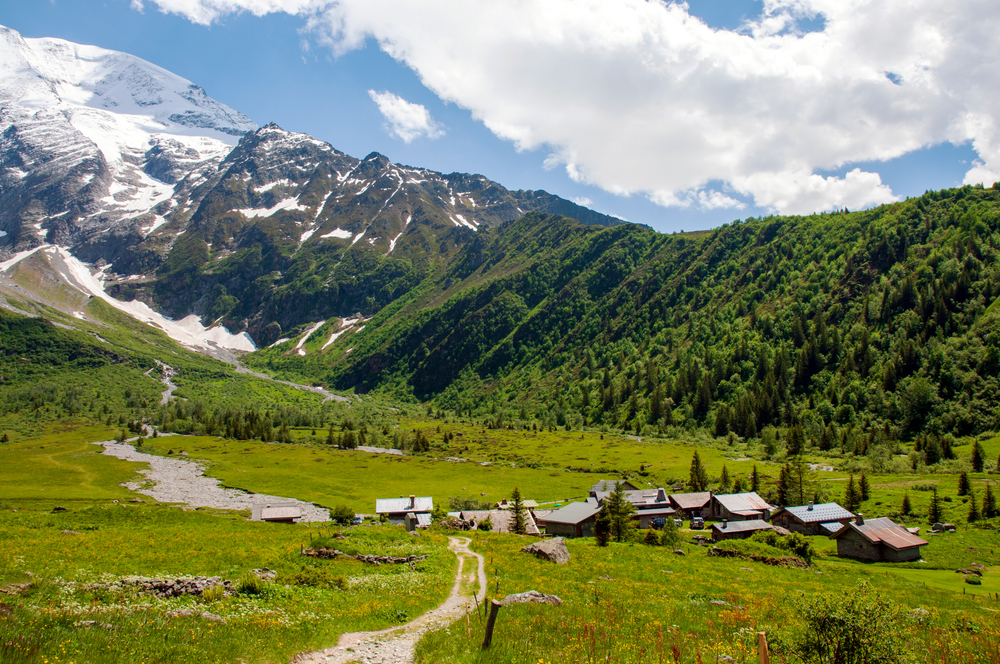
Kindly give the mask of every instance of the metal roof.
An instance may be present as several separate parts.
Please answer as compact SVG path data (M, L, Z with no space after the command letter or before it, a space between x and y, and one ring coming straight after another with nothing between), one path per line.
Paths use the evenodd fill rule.
M588 503L576 502L567 505L558 510L552 512L543 518L538 520L543 523L562 523L575 525L584 522L595 515L600 511L600 507Z
M850 519L854 518L854 514L845 509L836 503L826 503L822 504L788 507L779 511L786 511L799 521L806 524L839 521L845 519ZM772 516L777 516L777 512Z
M514 513L512 509L504 510L497 509L493 510L474 511L470 510L461 512L461 518L466 521L474 521L478 524L488 517L492 525L492 532L505 532L509 533L513 532ZM535 535L541 534L530 511L524 509L523 513L525 520L526 534Z
M714 523L712 526L713 530L717 530L721 533L746 532L750 531L767 530L773 529L772 525L759 519L754 520L738 521L729 521L725 523Z
M384 514L401 513L412 512L429 512L433 511L433 501L432 497L416 497L413 504L410 503L410 497L403 498L381 499L376 499L376 514Z
M591 487L590 493L608 492L612 491L620 484L625 484L634 488L632 490L637 488L630 482L626 480L601 480Z
M260 519L263 521L276 520L296 519L303 517L302 509L298 507L285 506L275 507L266 506L261 509Z
M929 544L927 541L912 534L904 528L896 524L888 518L883 517L867 520L860 525L854 521L847 524L847 526L831 537L837 539L850 530L857 532L874 544L883 543L893 549L898 550L922 546Z
M415 515L418 528L419 527L429 527L432 523L432 518L431 514L427 513L417 513Z
M677 513L673 508L667 507L660 507L662 508L645 509L638 511L632 516L667 516L675 514Z
M687 493L671 494L668 499L679 508L684 510L702 508L710 502L712 498L711 492L700 492L696 493Z
M630 490L624 491L624 497L638 509L643 509L643 506L654 506L662 504L665 505L669 503L665 492L661 487L660 489ZM612 492L610 491L601 491L596 493L596 499L600 502L606 501Z
M733 494L715 495L714 499L731 512L756 512L773 509L771 505L765 501L755 492Z
M840 531L845 525L838 522L829 522L825 523L820 523L819 526L827 535L832 535Z

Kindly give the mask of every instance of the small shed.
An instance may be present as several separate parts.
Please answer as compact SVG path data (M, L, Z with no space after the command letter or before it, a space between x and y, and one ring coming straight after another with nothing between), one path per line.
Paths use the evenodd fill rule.
M547 534L568 537L588 537L593 536L593 528L596 517L601 508L596 503L584 502L575 502L567 505L546 515L538 520L538 525L543 528Z
M303 511L300 505L294 501L287 501L283 502L253 502L251 521L264 521L274 523L294 523L303 517Z
M725 521L712 524L712 537L713 541L719 541L731 539L745 539L750 537L756 532L768 530L773 530L773 526L762 520L751 520Z
M640 489L627 480L601 480L590 488L589 495L596 498L598 493L610 492L614 491L617 486L621 486L622 490L627 491L634 491Z
M700 516L706 516L712 499L712 491L707 492L685 493L670 494L669 501L672 507L685 518Z
M716 519L723 519L735 521L744 520L768 520L774 507L761 498L756 492L734 494L714 495L711 502L710 515Z
M421 515L427 515L423 518L429 525L433 508L433 497L418 497L411 495L407 497L403 497L388 499L376 499L376 514L380 516L385 515L390 524L399 525L407 525L407 514L413 514L413 523L418 523Z
M860 513L856 518L830 537L837 540L838 556L876 561L899 562L912 561L921 559L920 547L929 543L911 533L905 528L896 524L889 518L877 518L866 521Z
M790 531L812 536L817 535L830 535L837 532L854 518L854 514L835 503L814 504L810 501L807 505L781 508L772 514L771 523L775 525L784 527Z

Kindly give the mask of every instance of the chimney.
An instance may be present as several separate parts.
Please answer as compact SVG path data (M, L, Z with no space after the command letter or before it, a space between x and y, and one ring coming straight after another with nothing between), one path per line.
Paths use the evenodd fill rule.
M859 513L856 516L856 524L860 526L865 524L864 523L864 519L863 514Z
M415 495L410 494L409 499L410 503L409 505L411 509L415 507Z
M809 501L808 504L807 511L812 511L814 506L814 505L813 501Z
M722 526L723 529L726 529L728 524L728 520L727 519L723 519Z

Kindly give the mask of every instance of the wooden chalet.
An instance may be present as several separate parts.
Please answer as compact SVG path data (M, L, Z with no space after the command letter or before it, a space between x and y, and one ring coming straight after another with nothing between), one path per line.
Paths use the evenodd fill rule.
M804 506L780 508L771 515L771 523L784 528L790 531L812 536L819 535L829 536L836 533L854 518L854 514L835 503L816 504L810 502Z
M877 518L866 521L860 514L830 538L837 540L838 556L876 561L899 562L919 560L921 558L920 547L929 543L887 518Z

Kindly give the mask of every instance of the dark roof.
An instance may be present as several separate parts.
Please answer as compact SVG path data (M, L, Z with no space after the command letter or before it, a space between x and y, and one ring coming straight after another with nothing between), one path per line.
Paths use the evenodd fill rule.
M642 509L646 506L652 507L661 505L665 506L669 504L665 491L661 488L656 489L630 490L623 491L624 497L638 509ZM603 503L611 495L612 491L595 492L598 501Z
M731 521L724 523L714 523L712 526L713 530L717 530L721 533L743 532L773 529L773 526L762 520L756 519L757 520L735 521Z
M708 504L712 498L711 492L700 492L696 493L687 493L671 494L669 497L670 501L680 509L688 510L689 509L701 508Z
M595 515L600 511L600 507L588 503L576 502L567 505L550 513L544 517L537 520L542 523L560 523L576 525L589 519Z
M799 521L806 524L815 523L831 522L854 518L854 514L845 509L836 503L825 503L821 504L789 507L778 510L772 517L776 517L781 511L786 511Z
M738 513L750 514L772 509L771 505L765 501L756 492L748 492L746 493L715 495L713 499L731 512Z
M897 551L927 545L927 541L912 534L904 528L896 524L887 517L866 520L860 526L855 520L850 523L831 537L837 539L849 531L857 532L873 544L882 543Z

